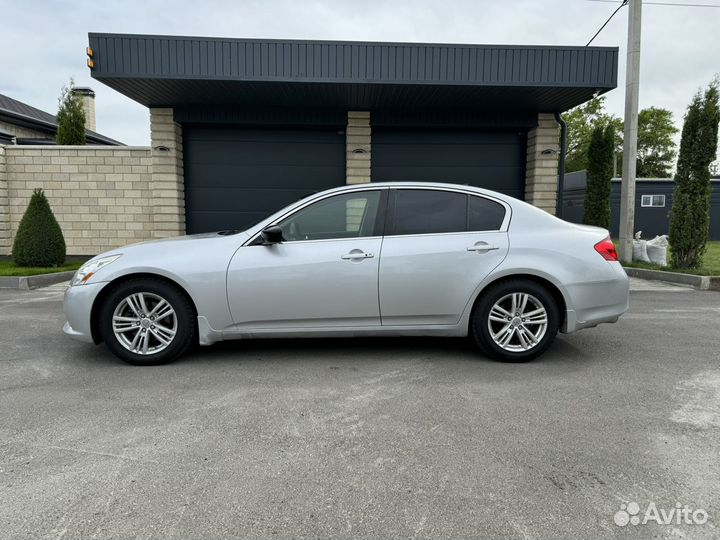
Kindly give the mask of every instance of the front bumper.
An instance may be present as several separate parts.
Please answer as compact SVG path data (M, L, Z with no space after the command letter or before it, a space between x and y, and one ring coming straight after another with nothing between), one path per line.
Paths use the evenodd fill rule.
M66 321L63 327L63 332L67 335L73 338L84 342L91 343L95 342L92 335L91 318L91 313L93 304L97 296L100 292L107 284L106 282L100 282L68 287L65 292L63 306Z

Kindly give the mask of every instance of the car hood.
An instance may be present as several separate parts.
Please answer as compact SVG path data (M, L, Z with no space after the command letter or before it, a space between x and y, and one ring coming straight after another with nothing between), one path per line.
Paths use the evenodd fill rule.
M223 234L225 232L223 231L218 232L203 233L195 234L148 240L129 245L124 247L132 247L141 245L156 244L167 244L200 240L217 238L221 238L229 236L238 236L244 234L243 232L239 232L230 234Z
M245 231L225 235L218 232L196 234L149 240L112 249L96 256L92 260L115 255L129 255L146 256L151 259L155 259L160 256L165 257L171 253L183 252L192 257L194 247L206 249L211 248L212 244L223 245L230 243L239 246L249 237Z

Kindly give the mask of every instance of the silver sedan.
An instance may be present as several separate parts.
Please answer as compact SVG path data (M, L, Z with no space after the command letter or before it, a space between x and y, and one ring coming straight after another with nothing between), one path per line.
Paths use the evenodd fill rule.
M314 337L392 335L471 336L485 355L504 361L521 362L536 358L550 347L558 331L566 333L617 320L628 308L628 280L606 230L567 223L529 204L498 193L467 186L431 183L377 183L332 189L300 200L244 231L226 231L151 241L111 250L90 260L76 273L65 295L66 334L90 343L104 342L115 355L129 363L143 365L166 363L178 358L195 342L205 346L221 340L269 337Z

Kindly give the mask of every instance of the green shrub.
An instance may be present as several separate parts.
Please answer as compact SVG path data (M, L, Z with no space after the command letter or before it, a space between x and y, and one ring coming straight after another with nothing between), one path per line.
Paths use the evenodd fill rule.
M60 266L64 264L66 252L66 246L60 226L55 218L45 195L41 189L36 189L33 194L28 207L19 225L12 249L13 260L17 266L36 267L49 267Z
M711 196L710 167L716 156L720 115L718 85L716 81L708 87L704 94L697 93L688 108L683 125L678 159L670 227L671 267L697 269L702 265L709 233Z
M587 184L586 189L585 206L582 223L610 229L611 213L610 200L613 169L615 137L615 131L611 123L603 125L598 125L593 129L588 150Z

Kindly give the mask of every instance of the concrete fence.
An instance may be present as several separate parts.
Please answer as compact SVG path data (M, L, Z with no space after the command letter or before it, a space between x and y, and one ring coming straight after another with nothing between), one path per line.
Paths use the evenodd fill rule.
M63 231L69 255L93 255L114 247L153 237L152 209L154 196L150 190L152 171L151 149L147 147L73 146L14 146L0 146L0 254L9 254L18 225L26 209L34 189L42 188Z

